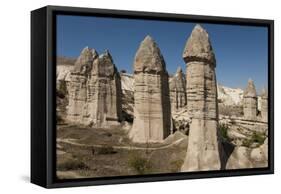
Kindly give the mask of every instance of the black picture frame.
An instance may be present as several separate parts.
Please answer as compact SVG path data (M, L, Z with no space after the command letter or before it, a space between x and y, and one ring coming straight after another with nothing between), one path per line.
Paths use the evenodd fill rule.
M31 12L31 182L38 185L48 188L80 186L129 183L176 180L206 178L266 174L270 174L274 173L274 20L268 20L224 17L160 13L130 11L118 10L84 8L53 6L47 6ZM242 169L178 173L161 174L130 176L98 178L63 180L56 179L55 172L56 158L55 154L56 144L56 117L56 103L55 99L56 77L56 20L55 18L57 14L95 16L123 18L131 18L147 20L182 21L218 24L227 24L253 26L264 26L268 28L268 88L269 109L268 120L269 127L268 132L269 141L268 148L268 160L269 164L267 168Z

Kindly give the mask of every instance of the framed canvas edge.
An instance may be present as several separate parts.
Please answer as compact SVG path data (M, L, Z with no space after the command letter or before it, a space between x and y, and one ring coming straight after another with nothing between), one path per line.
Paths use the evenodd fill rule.
M46 125L46 133L47 143L46 147L47 163L46 171L47 177L46 184L46 188L54 188L80 186L102 185L113 184L134 183L163 181L182 180L191 179L212 178L236 176L271 174L274 174L274 20L253 19L245 18L238 18L214 16L189 15L165 13L145 12L117 10L73 7L53 6L47 6L47 52L46 65L47 83L46 108L47 112ZM149 175L141 176L112 177L79 179L58 181L55 175L55 144L56 146L55 131L56 127L55 120L56 111L55 110L55 69L56 71L55 62L56 52L54 42L55 44L54 18L56 13L65 12L69 14L79 14L108 16L111 17L135 17L139 18L144 17L147 19L165 20L169 19L176 20L185 20L210 23L220 23L242 25L258 25L267 26L269 34L268 44L269 54L268 58L269 62L268 66L269 102L270 111L269 116L269 137L268 156L269 164L268 168L238 169L232 170L208 171L181 173Z

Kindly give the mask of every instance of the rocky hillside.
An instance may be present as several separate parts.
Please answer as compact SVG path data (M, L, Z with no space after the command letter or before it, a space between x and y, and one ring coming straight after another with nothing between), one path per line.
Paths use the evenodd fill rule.
M219 102L220 102L225 105L230 106L242 105L243 95L243 90L239 88L232 88L224 86L218 85L218 96ZM126 91L130 91L133 92L134 88L134 80L133 75L129 74L123 74L125 73L121 74L122 89Z
M242 104L243 94L243 90L239 88L230 88L225 86L219 85L217 86L218 90L218 98L220 102L226 105L240 105Z
M243 95L243 90L239 88L231 88L226 86L218 85L218 96L219 102L227 106L231 106L242 105ZM57 73L57 80L63 80L68 78L68 75L72 68L73 61L69 60L68 63L65 63L66 60L58 60ZM132 74L125 73L121 73L121 79L122 89L124 93L128 93L133 92L134 88L134 79ZM64 63L59 63L62 62Z

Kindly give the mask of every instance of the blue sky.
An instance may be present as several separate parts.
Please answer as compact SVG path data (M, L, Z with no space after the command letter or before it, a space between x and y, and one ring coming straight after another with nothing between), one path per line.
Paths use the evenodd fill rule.
M58 15L57 20L57 56L77 57L85 46L96 49L100 53L104 52L108 48L119 71L123 69L130 73L133 71L133 60L140 43L147 34L151 35L158 45L166 62L166 67L169 73L173 74L180 65L185 72L185 65L182 56L183 49L188 37L196 23L147 20L125 19L95 17ZM227 86L237 88L245 88L249 77L254 80L258 93L262 87L267 86L268 70L268 53L267 28L250 26L207 24L200 24L206 29L210 36L212 45L216 55L217 63L216 71L218 83Z

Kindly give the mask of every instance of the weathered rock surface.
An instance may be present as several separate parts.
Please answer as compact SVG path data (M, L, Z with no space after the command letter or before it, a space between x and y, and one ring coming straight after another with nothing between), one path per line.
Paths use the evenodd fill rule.
M67 113L67 119L72 122L77 123L83 123L83 116L85 113L85 109L87 98L87 85L88 75L91 68L91 66L93 62L93 51L94 50L87 47L82 50L82 51L75 63L72 71L70 76L69 93L69 101Z
M252 120L256 120L257 118L257 95L255 87L253 80L249 79L247 87L244 92L243 101L243 107L244 115L245 119Z
M200 25L196 25L191 34L186 44L183 54L183 58L187 65L186 76L186 81L187 105L188 113L191 119L189 134L189 140L187 152L185 160L181 170L186 171L218 170L221 169L219 149L219 141L217 136L218 120L217 86L215 70L216 62L215 58L208 34Z
M84 115L86 122L92 125L100 127L101 126L108 126L120 122L122 117L121 112L122 108L121 99L121 81L120 76L113 62L113 60L109 52L107 51L101 55L93 61L93 65L88 82L87 107L86 115Z
M87 125L91 125L99 127L103 126L104 127L118 123L121 119L121 82L119 74L108 51L99 56L95 50L86 47L81 53L75 64L70 77L69 97L68 114L68 119L72 122Z
M268 122L268 93L266 89L264 89L262 90L261 99L261 113L262 121L267 122Z
M268 165L268 140L266 139L262 145L258 147L254 148L251 148L243 146L237 146L235 147L227 161L226 168L227 169L235 169L252 168L267 167Z
M176 74L170 79L169 84L170 90L170 94L171 108L172 112L175 111L176 111L186 106L186 85L184 76L181 68L179 67L177 70Z
M170 133L172 127L171 122L171 116L169 92L168 74L165 66L165 62L158 47L154 41L150 36L147 36L141 43L135 56L134 65L134 113L134 120L132 129L129 135L133 142L159 142L164 140Z

